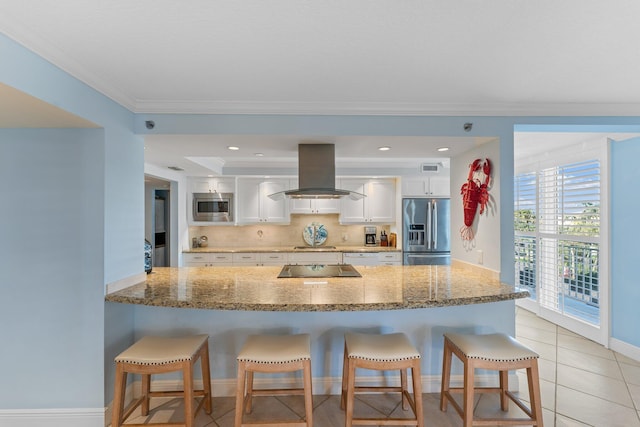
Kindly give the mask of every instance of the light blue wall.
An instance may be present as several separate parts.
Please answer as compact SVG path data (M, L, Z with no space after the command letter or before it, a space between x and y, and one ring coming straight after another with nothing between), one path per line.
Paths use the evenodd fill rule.
M628 140L613 142L611 152L611 230L610 238L612 243L611 258L611 281L613 285L611 291L611 321L612 337L640 348L640 334L637 329L640 322L638 305L640 301L640 271L638 267L638 251L640 236L640 229L638 225L638 217L640 213L640 190L638 186L640 179L640 168L637 163L640 156L640 137Z
M50 130L0 130L0 241L0 284L2 291L0 302L0 364L3 368L0 383L0 408L14 409L76 407L100 408L103 403L103 292L104 234L103 230L104 202L102 191L104 164L104 138L102 130Z
M105 326L104 311L104 287L108 283L143 273L144 210L143 205L144 159L142 139L132 132L134 114L6 37L0 33L0 82L6 84L95 123L103 129L86 131L43 130L24 134L0 131L0 161L4 166L0 174L2 216L0 286L3 292L0 304L0 342L6 343L4 349L16 344L15 353L0 352L3 367L12 367L3 371L0 390L0 409L59 408L101 408L112 397L104 398L105 372L111 369L112 359L105 360L105 350L119 345L126 336L132 337L133 316L110 316L114 321ZM44 207L50 201L56 201L56 208L36 218L24 214L24 207L45 190ZM12 199L19 196L28 200Z

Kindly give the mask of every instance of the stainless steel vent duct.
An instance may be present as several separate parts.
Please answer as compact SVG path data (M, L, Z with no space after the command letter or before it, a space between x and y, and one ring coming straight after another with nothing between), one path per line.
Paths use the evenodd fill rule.
M366 196L360 193L335 188L335 148L334 144L298 144L298 181L299 188L294 190L290 190L269 195L273 199L279 199L283 197L307 199L323 199L347 197L357 200Z

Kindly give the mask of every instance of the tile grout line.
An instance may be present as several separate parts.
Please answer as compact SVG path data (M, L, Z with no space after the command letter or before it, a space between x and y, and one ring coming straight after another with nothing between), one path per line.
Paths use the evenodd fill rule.
M613 350L613 354L619 369L622 377L625 384L625 387L630 398L634 409L635 411L639 421L640 421L640 409L636 405L635 399L634 399L630 389L629 388L629 384L620 365L621 362L618 358L617 353Z

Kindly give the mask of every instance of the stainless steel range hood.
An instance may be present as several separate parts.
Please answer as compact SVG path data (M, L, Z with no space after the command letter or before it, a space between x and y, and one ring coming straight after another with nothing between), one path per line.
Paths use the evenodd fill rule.
M335 188L335 148L334 144L298 144L298 166L299 188L294 190L290 190L269 195L273 199L281 199L282 197L308 199L329 199L347 197L356 200L363 198L366 195L356 192L338 189Z

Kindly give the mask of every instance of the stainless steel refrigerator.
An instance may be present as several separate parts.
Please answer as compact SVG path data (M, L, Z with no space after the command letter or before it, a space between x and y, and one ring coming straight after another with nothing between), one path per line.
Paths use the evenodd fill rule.
M450 200L442 198L404 198L403 203L403 265L450 265Z

